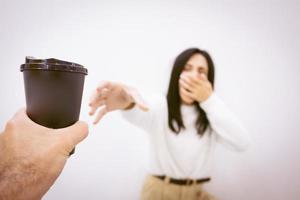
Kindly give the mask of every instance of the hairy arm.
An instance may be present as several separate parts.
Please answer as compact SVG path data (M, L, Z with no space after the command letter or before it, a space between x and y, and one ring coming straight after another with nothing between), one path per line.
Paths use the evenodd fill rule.
M86 124L81 122L78 122L72 126L62 129L49 129L36 124L29 119L23 110L17 113L7 124L2 134L0 134L0 200L12 200L27 199L32 200L41 199L53 184L61 172L69 156L69 154L76 144L83 140L87 136L88 130Z
M10 166L1 166L0 169L1 173L0 174L0 200L23 199L41 199L43 195L46 191L45 186L43 190L42 177L45 177L32 167L27 166L22 168L24 169L18 171L18 167Z

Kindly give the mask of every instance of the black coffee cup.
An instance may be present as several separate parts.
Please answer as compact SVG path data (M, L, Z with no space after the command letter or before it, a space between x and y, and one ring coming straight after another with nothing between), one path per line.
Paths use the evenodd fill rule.
M21 65L21 72L23 72L26 101L26 112L30 119L39 124L46 127L55 129L60 128L64 128L76 123L79 119L85 76L89 72L83 66L75 63L64 61L52 58L46 59L36 59L32 57L26 57L26 63ZM74 148L70 154L70 155L74 153Z

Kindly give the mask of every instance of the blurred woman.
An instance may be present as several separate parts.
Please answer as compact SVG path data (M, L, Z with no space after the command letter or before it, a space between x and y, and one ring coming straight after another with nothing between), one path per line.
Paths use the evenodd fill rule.
M176 200L210 200L215 198L203 189L203 185L211 180L210 176L213 155L216 144L221 143L234 150L241 151L247 148L249 141L249 136L239 121L214 92L214 77L215 71L213 62L210 56L206 51L195 48L191 48L182 52L176 59L173 66L168 91L166 96L161 96L144 100L136 89L123 84L112 82L105 82L99 85L94 92L91 98L90 103L91 110L89 115L94 115L98 109L97 115L95 119L95 125L106 113L116 110L121 110L123 117L131 123L143 129L149 134L151 153L151 163L149 169L149 175L145 181L140 199L147 200L173 199Z

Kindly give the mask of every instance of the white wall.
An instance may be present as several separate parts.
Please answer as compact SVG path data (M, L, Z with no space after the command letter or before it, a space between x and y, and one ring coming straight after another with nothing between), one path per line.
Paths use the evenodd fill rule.
M300 167L299 123L300 115L300 68L299 63L300 41L300 1L294 1L192 1L70 1L49 0L45 1L32 1L0 0L0 79L1 103L0 124L1 128L17 109L25 104L22 74L19 71L19 65L24 62L25 55L30 55L43 58L52 57L73 61L85 65L89 70L86 82L80 119L92 122L88 115L88 97L101 79L122 81L136 86L142 90L164 92L169 78L169 70L175 56L187 47L195 46L206 49L211 53L216 64L216 91L240 118L248 128L253 138L253 144L247 153L235 153L220 147L217 152L213 180L207 188L222 200L300 199L300 178L297 173ZM116 112L104 118L96 128L91 125L89 138L78 146L76 154L71 157L62 174L44 199L138 199L140 189L145 173L145 167L147 163L147 141L144 133L123 121Z

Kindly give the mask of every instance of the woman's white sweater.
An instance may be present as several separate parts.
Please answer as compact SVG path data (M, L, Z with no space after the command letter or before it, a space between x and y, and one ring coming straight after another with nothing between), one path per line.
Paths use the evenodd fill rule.
M197 118L197 112L194 106L181 105L181 110L183 121L186 128L178 134L173 133L168 126L168 110L166 97L162 96L158 96L152 97L146 100L150 109L146 112L142 111L136 106L129 110L121 112L123 117L134 125L143 129L148 133L150 140L150 165L148 169L150 174L157 175L166 175L173 178L187 178L196 179L208 177L210 176L213 159L214 150L217 143L221 143L234 150L241 151L245 150L248 146L250 138L247 132L238 120L214 92L205 102L200 103L201 108L206 112L210 125L202 137L197 134L195 123Z

